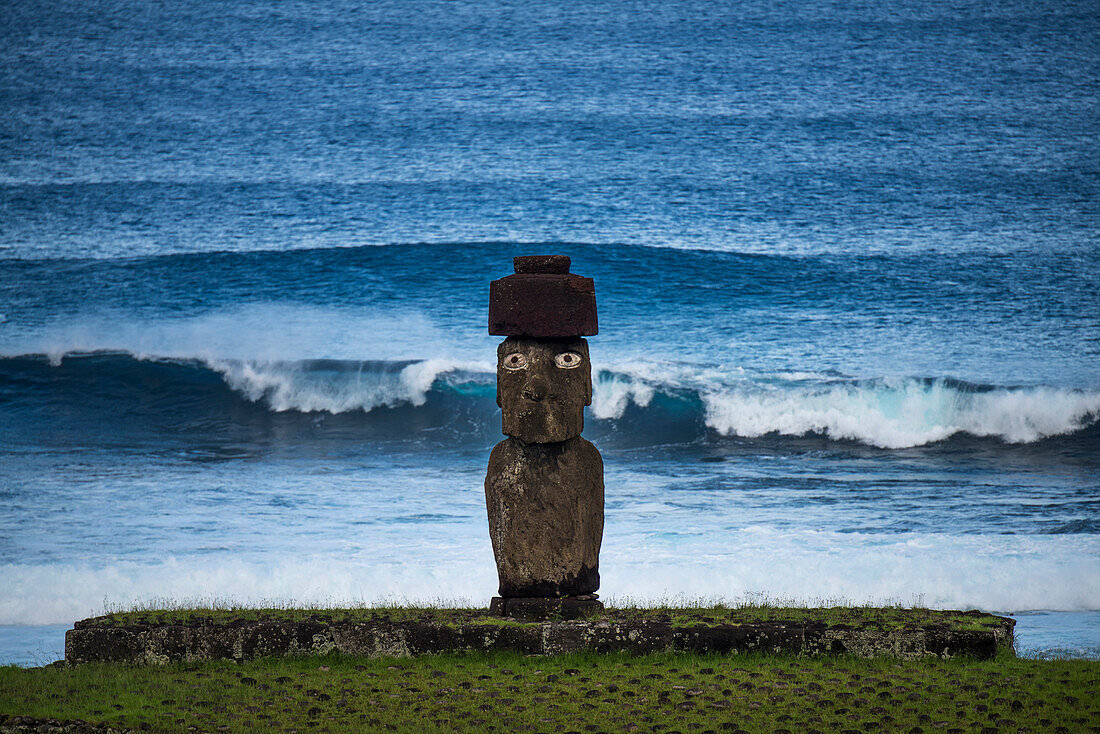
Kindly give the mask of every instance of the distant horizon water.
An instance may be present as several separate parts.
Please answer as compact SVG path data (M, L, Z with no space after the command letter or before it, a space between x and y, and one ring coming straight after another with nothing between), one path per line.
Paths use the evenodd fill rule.
M1095 105L1100 85L1100 9L1087 2L899 2L816 8L674 0L648 10L629 3L524 6L506 2L293 2L261 7L235 0L174 5L102 0L65 8L14 0L0 34L0 533L0 663L37 663L57 654L64 629L77 619L143 600L487 602L497 587L481 489L489 450L501 435L493 383L496 339L486 334L488 282L511 272L514 255L562 253L596 283L600 333L590 339L595 386L584 432L605 457L607 490L601 597L606 600L779 598L988 610L1017 616L1022 653L1100 658L1100 165Z

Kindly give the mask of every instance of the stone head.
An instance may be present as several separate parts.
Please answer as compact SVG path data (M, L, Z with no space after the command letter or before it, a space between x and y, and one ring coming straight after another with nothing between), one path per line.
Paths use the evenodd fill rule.
M528 443L556 443L578 436L582 433L584 407L591 403L592 393L591 368L587 341L581 337L551 338L509 337L498 346L497 387L497 403L502 409L502 433Z

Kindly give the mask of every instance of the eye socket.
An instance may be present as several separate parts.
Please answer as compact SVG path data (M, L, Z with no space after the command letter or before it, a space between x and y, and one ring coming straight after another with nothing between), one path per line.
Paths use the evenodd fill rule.
M502 366L506 369L511 371L520 370L526 368L528 364L526 356L518 351L505 356L501 361Z
M555 363L558 368L565 369L572 369L580 366L583 360L582 356L575 352L564 352L555 356Z

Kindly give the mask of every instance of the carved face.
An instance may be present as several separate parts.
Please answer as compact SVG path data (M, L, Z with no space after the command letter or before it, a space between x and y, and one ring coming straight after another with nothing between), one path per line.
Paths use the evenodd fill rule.
M497 402L502 408L503 433L527 443L556 443L580 435L583 428L583 408L591 403L592 389L588 344L584 338L560 339L541 339L510 337L498 346L497 388Z

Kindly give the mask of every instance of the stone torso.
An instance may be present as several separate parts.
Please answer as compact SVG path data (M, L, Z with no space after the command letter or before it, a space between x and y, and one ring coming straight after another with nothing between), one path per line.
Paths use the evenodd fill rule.
M593 592L599 588L598 555L602 539L604 490L602 459L597 449L583 437L577 436L564 441L552 443L525 443L515 438L508 438L498 444L491 453L485 485L491 539L497 562L501 597L549 597L576 596Z

